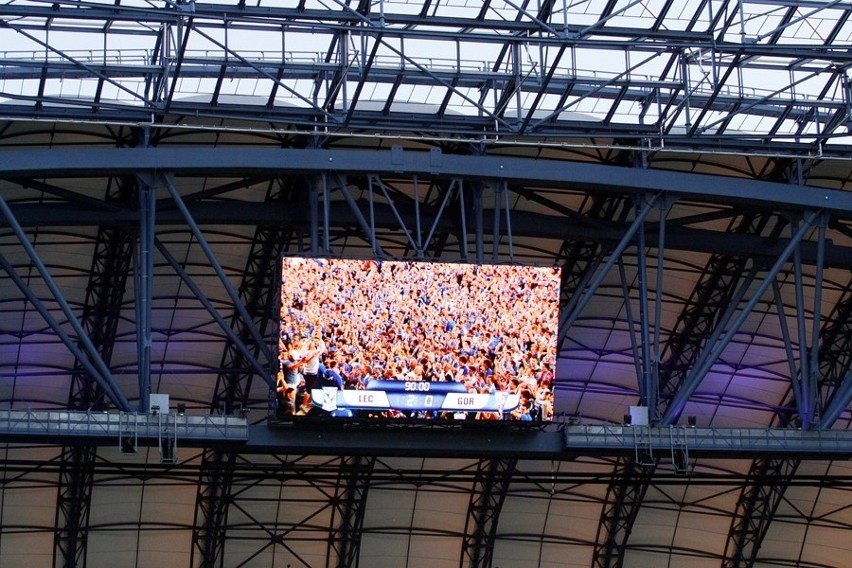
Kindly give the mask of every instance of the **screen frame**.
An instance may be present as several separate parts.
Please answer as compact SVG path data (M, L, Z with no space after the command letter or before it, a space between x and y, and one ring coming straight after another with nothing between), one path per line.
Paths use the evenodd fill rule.
M268 420L269 424L316 424L320 422L328 424L399 425L461 426L492 427L512 429L541 428L556 422L555 400L559 326L561 303L562 268L556 265L510 262L490 262L482 263L428 259L378 259L374 257L363 258L328 255L312 256L308 254L284 252L278 256L276 264L275 329L272 348L274 355L270 363L271 374L276 385L270 389ZM495 269L530 268L555 271L556 288L553 301L554 314L553 319L553 336L549 348L553 357L550 363L551 380L548 385L550 410L548 419L517 420L461 418L462 410L459 415L440 418L425 418L414 416L388 416L374 415L366 416L362 413L352 413L355 415L333 416L328 413L312 415L297 415L283 416L276 412L278 383L276 379L280 371L281 351L280 339L283 325L284 275L285 263L291 260L366 263L386 263L443 265L465 267L490 267ZM403 389L408 388L409 381L395 380Z

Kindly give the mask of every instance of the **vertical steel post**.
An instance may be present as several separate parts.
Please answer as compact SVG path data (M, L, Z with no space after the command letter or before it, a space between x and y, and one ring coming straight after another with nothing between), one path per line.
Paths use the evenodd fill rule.
M372 251L374 256L379 257L379 251L376 238L375 209L374 201L373 178L371 174L368 178L368 187L369 209L370 220L369 221L370 237L371 241L370 242Z
M499 259L500 233L501 200L502 198L502 180L494 184L493 189L494 200L493 221L492 246L492 263L497 263Z
M640 392L640 398L642 389L641 383L642 379L642 372L641 357L635 335L635 321L627 278L623 260L619 257L618 262L618 269L621 282L626 316L629 333L628 334L630 341L637 382Z
M821 309L823 294L826 231L827 213L823 212L818 219L817 246L817 258L815 270L814 293L814 303L812 323L812 333L810 359L809 367L810 371L810 380L809 385L811 389L808 400L810 405L809 410L813 422L819 423L820 419L817 413L820 409L816 408L818 399L819 379L819 357Z
M473 198L474 211L476 260L477 265L484 263L483 236L483 210L482 195L483 191L482 184L480 183L475 186Z
M331 254L330 246L330 192L327 175L323 173L322 178L323 217L323 252L326 256Z
M641 358L640 392L642 405L647 406L650 412L656 413L656 401L652 393L651 384L652 380L650 346L650 330L647 267L647 254L645 234L645 224L643 220L637 232L637 270L639 282L639 311L641 340L640 344ZM641 209L641 196L636 199L637 217Z
M152 331L151 326L153 294L153 258L156 206L156 191L150 184L139 180L139 199L140 211L137 265L137 288L136 292L137 302L137 336L139 397L138 410L141 414L148 412L151 387L151 361Z
M780 288L777 280L773 280L772 286L775 299L776 309L779 320L779 325L785 350L791 382L791 388L799 416L803 415L804 411L803 407L804 399L802 392L800 377L800 370L796 364L795 356L793 352L792 343Z
M502 183L503 187L504 207L506 218L506 230L508 249L508 256L510 261L514 262L513 238L512 233L511 215L509 191L507 182L503 179Z
M665 253L666 224L668 204L667 200L661 200L659 209L660 215L658 233L657 258L655 293L655 306L654 327L653 348L651 358L650 378L649 385L651 393L650 398L654 401L654 405L649 405L649 409L653 414L653 418L658 419L659 405L660 372L661 352L660 346L661 340L662 307L663 303L663 284Z
M413 175L413 190L415 214L415 228L416 236L415 240L416 248L416 258L420 260L424 258L424 250L421 229L421 216L419 196L419 190L418 175Z
M459 187L458 185L459 196L461 224L461 234L459 235L461 260L467 261L469 253L468 249L467 230L467 224L464 189L463 181L459 179Z
M310 234L309 236L311 257L317 257L319 248L319 231L318 208L318 195L319 191L318 187L325 182L319 178L315 178L310 182L309 193L309 220Z
M803 421L803 429L809 429L812 416L809 411L812 403L810 395L811 389L810 385L811 381L810 360L809 356L807 328L805 318L805 312L803 274L800 248L797 247L793 254L794 272L795 310L799 347L800 380L802 381L802 392L803 400L802 409L805 413L800 415ZM796 218L791 224L791 230L794 234L799 227L800 220Z

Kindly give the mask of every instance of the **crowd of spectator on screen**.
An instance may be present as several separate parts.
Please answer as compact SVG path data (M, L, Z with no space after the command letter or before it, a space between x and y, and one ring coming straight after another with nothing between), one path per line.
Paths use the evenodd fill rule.
M309 414L312 408L310 390L328 383L344 389L364 389L373 380L416 381L456 381L471 393L516 393L521 403L509 413L484 412L470 413L470 418L545 421L552 419L558 318L559 270L547 267L333 259L284 258L282 268L279 346L278 401L280 415ZM446 413L420 411L415 416L397 409L370 413L385 418L449 418Z

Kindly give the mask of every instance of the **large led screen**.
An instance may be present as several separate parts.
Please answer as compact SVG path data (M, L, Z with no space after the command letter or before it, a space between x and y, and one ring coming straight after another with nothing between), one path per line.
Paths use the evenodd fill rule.
M549 267L303 258L284 257L281 266L281 299L275 415L282 419L305 417L336 417L353 419L550 421L553 414L560 269Z

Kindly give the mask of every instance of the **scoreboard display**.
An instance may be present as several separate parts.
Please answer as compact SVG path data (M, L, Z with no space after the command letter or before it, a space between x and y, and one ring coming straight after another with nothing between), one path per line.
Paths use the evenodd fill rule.
M312 403L325 411L338 411L342 409L357 410L371 410L409 412L481 412L498 413L511 412L518 407L521 395L500 391L490 393L468 392L463 383L453 382L391 381L380 380L369 383L365 390L316 389L312 391Z
M280 320L275 414L281 418L322 415L374 419L487 420L550 421L553 415L560 274L558 268L508 265L488 265L285 257L281 262Z

